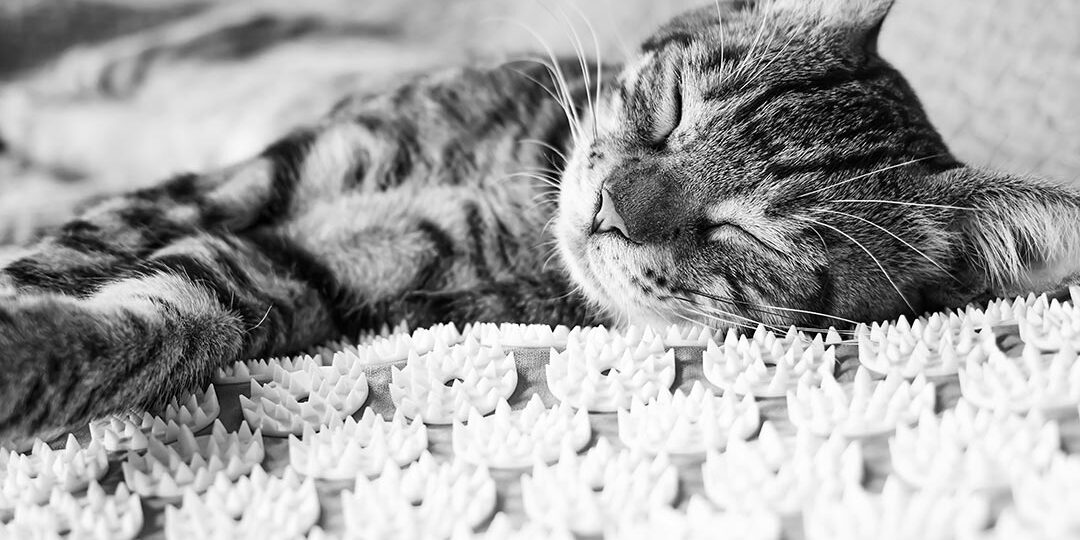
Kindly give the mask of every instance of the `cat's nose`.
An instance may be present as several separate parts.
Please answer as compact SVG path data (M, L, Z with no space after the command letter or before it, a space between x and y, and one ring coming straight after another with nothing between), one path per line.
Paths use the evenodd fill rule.
M617 210L614 202L607 188L601 188L601 199L599 207L593 218L591 234L602 234L608 232L616 231L629 239L629 235L626 224L624 220Z

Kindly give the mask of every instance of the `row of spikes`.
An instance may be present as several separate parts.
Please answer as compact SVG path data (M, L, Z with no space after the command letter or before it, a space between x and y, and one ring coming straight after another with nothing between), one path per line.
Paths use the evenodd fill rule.
M1014 358L997 349L993 350L984 361L968 361L959 372L961 393L974 404L983 408L1024 412L1032 410L1052 411L1062 409L1073 410L1080 402L1080 365L1076 351L1069 347L1063 348L1055 353L1046 353L1034 346L1025 343L1018 358Z
M588 412L582 409L575 412L571 407L561 404L549 409L545 407L539 396L534 394L522 410L512 412L507 400L499 400L492 415L484 416L475 409L471 411L465 424L455 421L452 426L452 446L456 455L469 462L486 465L493 468L515 468L529 466L538 459L549 462L558 458L563 444L570 444L575 451L585 447L589 442L591 434Z
M438 465L430 454L425 452L415 464L404 470L389 462L376 479L357 476L353 491L345 490L341 496L346 534L351 537L376 538L446 538L460 525L472 529L482 524L494 511L497 499L496 485L486 467L471 467L459 461Z
M108 451L137 450L146 449L150 437L166 443L175 441L181 426L187 426L193 433L208 426L218 418L221 409L214 386L212 383L208 388L201 392L190 394L181 403L174 399L167 405L164 417L156 416L148 412L129 412L116 414L92 421L89 426L92 441L100 441Z
M705 388L700 381L695 381L689 392L685 394L680 388L672 393L664 392L646 403L633 401L629 409L622 409L616 412L620 439L629 447L650 453L691 454L704 453L708 448L722 448L730 437L747 439L757 433L761 422L760 410L752 395L739 399L732 392L717 396Z
M779 441L775 426L769 421L762 425L762 433L755 443L747 443L740 439L730 439L725 451L710 450L702 467L702 477L706 494L715 504L729 511L751 511L755 508L769 508L783 516L798 514L815 496L836 491L846 485L858 485L863 481L864 463L861 444L838 434L823 439L803 430L797 432L793 448L789 449Z
M169 539L212 538L295 538L304 536L316 523L320 514L319 496L314 480L309 478L301 484L294 475L287 472L281 479L261 474L265 481L260 489L251 489L239 517L233 514L237 504L215 505L220 498L202 498L193 490L185 490L180 507L170 505L165 508L165 536ZM252 471L254 477L261 468L257 468Z
M219 421L215 423L212 433L199 440L187 428L182 428L177 444L168 446L151 439L146 454L129 453L121 464L125 481L135 492L147 497L180 497L183 489L189 487L201 492L209 487L217 474L223 472L233 479L249 472L254 465L262 462L265 452L261 433L258 429L253 433L244 421L237 432L227 432Z
M389 423L367 408L361 421L357 422L350 415L342 423L316 433L310 426L305 428L302 440L290 435L288 443L290 462L294 468L309 477L331 480L346 480L355 478L358 474L373 476L379 474L387 462L391 461L402 466L416 460L428 446L427 429L421 421L406 422L402 413L398 411Z
M841 385L834 377L824 377L818 385L799 385L797 389L787 394L787 410L789 418L797 427L808 430L822 436L827 436L837 431L852 437L862 437L891 432L898 423L914 423L923 410L933 409L935 404L935 387L920 375L910 382L895 374L888 375L882 380L875 381L866 369L859 367L851 385Z
M600 535L614 521L649 511L654 507L673 505L677 497L679 487L678 472L664 453L653 458L641 453L627 450L616 453L606 438L600 438L595 447L580 456L567 445L557 463L549 465L542 462L534 464L531 475L525 475L520 479L522 503L527 515L534 520L588 536Z
M551 393L561 402L579 409L586 409L592 412L611 412L629 407L632 401L646 401L669 389L675 380L675 363L674 350L638 358L635 351L625 350L621 357L615 358L611 355L585 356L577 355L569 348L562 354L551 348L549 362L545 367L546 380Z
M17 527L22 534L12 534L14 538L24 537L45 538L55 535L67 534L69 538L93 538L127 540L136 537L143 527L143 511L140 497L129 492L125 484L120 483L113 495L108 495L96 481L90 481L84 496L77 498L67 491L57 488L53 490L45 507L35 503L21 503L14 507L13 516L7 527Z
M1061 452L1061 439L1058 424L1035 413L1024 418L1008 412L977 408L962 398L953 409L947 410L939 417L931 411L924 411L915 427L899 426L889 442L893 471L911 485L926 489L989 491L1008 487L1010 479L1027 471L1044 472Z

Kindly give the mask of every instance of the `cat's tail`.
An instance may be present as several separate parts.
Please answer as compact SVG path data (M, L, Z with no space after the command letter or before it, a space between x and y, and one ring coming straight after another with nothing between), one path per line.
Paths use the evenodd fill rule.
M206 383L215 368L231 360L293 351L332 336L338 330L327 306L329 291L319 289L317 260L305 263L273 225L274 213L281 205L285 175L296 175L290 156L299 155L304 140L288 140L259 160L220 174L179 177L159 187L109 200L67 224L0 270L0 440L69 428L101 415L131 408L155 410L174 397Z

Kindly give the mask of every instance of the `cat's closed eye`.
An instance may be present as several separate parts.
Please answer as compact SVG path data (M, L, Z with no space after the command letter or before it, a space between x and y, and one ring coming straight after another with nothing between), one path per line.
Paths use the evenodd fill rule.
M649 141L653 146L662 146L681 123L683 114L683 106L681 74L674 69L669 77L671 81L669 89L663 94L656 105Z
M706 239L710 242L734 242L751 243L760 245L764 245L761 239L740 225L730 221L718 221L705 223L704 229Z

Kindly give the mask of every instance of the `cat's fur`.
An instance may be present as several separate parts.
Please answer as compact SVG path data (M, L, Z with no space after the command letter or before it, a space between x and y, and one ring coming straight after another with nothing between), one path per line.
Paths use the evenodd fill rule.
M1057 286L1077 270L1079 195L1054 185L969 169L952 158L902 77L876 54L874 39L890 3L886 0L769 0L758 5L730 2L689 13L663 26L616 78L600 77L571 60L559 63L558 85L542 66L526 63L458 70L421 77L386 93L356 96L339 105L324 122L282 139L251 160L220 171L174 178L161 185L101 202L0 270L0 432L16 435L75 424L121 408L156 406L205 382L213 369L231 360L286 353L388 321L502 320L575 324L610 321L826 326L962 304L974 298ZM562 260L545 263L553 243Z

